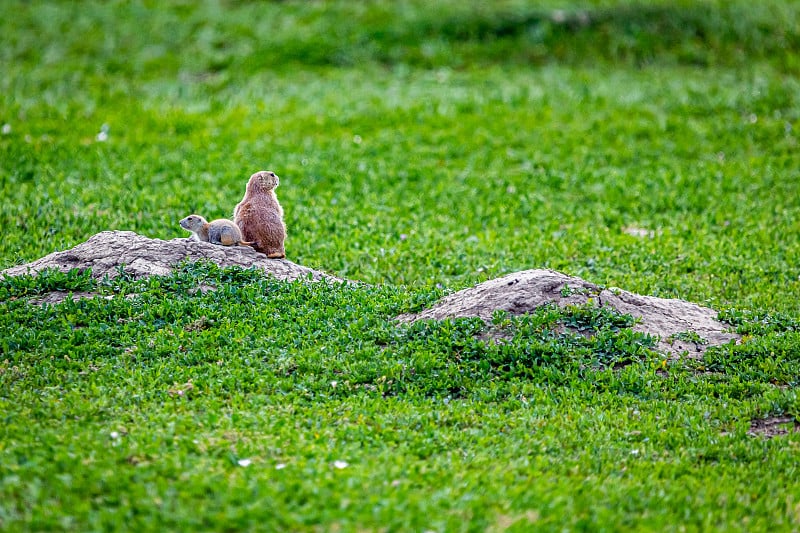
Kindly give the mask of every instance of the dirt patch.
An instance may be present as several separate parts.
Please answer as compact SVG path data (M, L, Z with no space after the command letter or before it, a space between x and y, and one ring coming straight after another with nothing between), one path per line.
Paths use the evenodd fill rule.
M46 304L51 305L59 304L67 300L77 301L83 299L102 298L108 300L114 299L114 295L101 295L97 293L84 291L67 292L65 291L53 291L28 299L29 304L41 306ZM123 297L130 300L134 298L138 295L132 294L128 294Z
M29 303L36 305L43 305L48 304L53 305L61 303L66 300L69 299L76 301L80 299L90 299L99 296L95 293L82 291L71 292L57 291L52 291L41 296L29 299Z
M792 416L774 416L763 419L755 419L751 421L748 434L752 436L761 436L767 438L772 438L781 435L785 435L791 432L796 432L800 431L800 424Z
M425 319L441 320L450 317L479 317L489 323L495 310L501 310L513 315L529 314L544 305L552 303L562 307L570 305L594 305L598 307L608 307L641 320L631 329L659 337L657 349L674 358L687 354L698 359L710 347L737 341L741 338L727 325L717 320L717 311L678 299L666 299L636 294L616 288L606 289L577 277L573 277L551 270L527 270L491 280L444 297L432 307L419 313L402 315L396 318L403 323Z
M67 250L50 254L36 261L4 270L2 274L13 276L38 272L45 269L54 268L64 272L74 269L84 270L91 269L93 278L113 278L120 274L120 270L123 266L125 274L137 279L155 275L168 275L183 260L197 261L207 260L224 267L234 266L258 268L282 280L310 279L316 282L323 279L342 281L338 278L294 263L284 259L270 259L248 246L237 246L225 247L183 238L168 240L153 239L128 231L104 231L93 236L85 242ZM46 296L63 300L66 296Z

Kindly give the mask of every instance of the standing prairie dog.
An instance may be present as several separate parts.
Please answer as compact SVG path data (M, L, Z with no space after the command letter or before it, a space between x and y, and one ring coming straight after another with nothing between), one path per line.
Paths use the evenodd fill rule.
M225 246L238 245L249 245L253 243L244 241L242 234L238 226L233 222L227 219L219 219L207 222L205 218L199 215L193 214L186 217L179 222L182 228L192 232L192 239L203 242Z
M279 184L279 178L273 171L261 171L254 174L249 178L244 196L234 210L234 221L241 230L243 238L253 242L252 246L258 251L266 254L268 258L285 258L284 242L286 237L286 228L283 218L283 210L278 200L274 190Z

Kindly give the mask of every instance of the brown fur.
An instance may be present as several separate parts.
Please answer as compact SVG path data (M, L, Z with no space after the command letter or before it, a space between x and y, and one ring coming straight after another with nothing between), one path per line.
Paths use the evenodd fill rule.
M253 242L253 247L258 251L264 253L270 258L285 258L284 242L286 237L286 228L283 219L283 209L279 203L274 190L279 184L279 177L270 171L261 171L252 175L248 181L243 199L234 209L234 221L241 230L244 238Z
M244 241L240 228L233 222L227 219L218 219L208 223L205 218L199 215L193 214L183 219L179 222L182 228L192 232L192 239L203 242L225 246L238 245L251 245L254 243Z

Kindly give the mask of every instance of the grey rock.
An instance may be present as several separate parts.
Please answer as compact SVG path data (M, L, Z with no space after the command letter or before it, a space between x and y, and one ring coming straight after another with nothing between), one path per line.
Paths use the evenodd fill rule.
M632 329L659 337L657 349L672 357L679 357L685 353L692 357L701 357L707 348L738 340L742 337L731 330L730 326L717 320L718 313L712 309L678 299L667 299L650 296L643 296L619 289L606 289L577 277L573 277L551 270L526 270L484 282L474 287L459 291L443 298L432 307L419 313L402 315L396 318L403 323L426 319L441 320L450 317L479 317L489 323L495 310L502 310L514 315L529 313L550 302L560 306L591 304L600 307L610 307L621 313L640 319ZM687 338L689 333L696 333L703 342L679 339L674 336Z
M103 231L91 237L85 242L65 251L55 252L35 261L3 270L2 274L13 276L36 273L42 270L52 268L65 272L76 268L82 270L91 269L93 278L113 277L119 276L119 268L124 267L125 274L137 279L155 275L169 275L180 262L186 260L195 261L206 260L224 267L233 266L258 268L281 280L307 279L310 275L313 281L323 280L342 281L338 278L294 263L284 259L270 259L248 246L222 246L181 238L168 240L152 239L130 231Z

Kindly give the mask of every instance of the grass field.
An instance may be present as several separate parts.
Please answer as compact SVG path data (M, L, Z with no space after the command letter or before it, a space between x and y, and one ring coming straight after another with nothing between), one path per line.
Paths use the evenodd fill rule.
M698 531L793 531L800 528L800 432L768 437L751 434L751 420L800 417L800 152L800 6L791 0L679 2L370 1L364 2L0 2L0 269L76 245L103 229L126 229L163 240L187 235L176 222L191 212L229 218L251 172L271 168L282 178L278 194L286 211L288 259L369 285L283 283L249 272L189 264L168 278L96 280L79 273L0 279L0 530L7 531L365 531ZM532 316L495 318L514 335L506 346L482 340L487 325L471 318L398 326L392 317L423 308L450 291L527 268L552 268L599 284L709 305L746 337L741 345L711 348L702 359L669 361L649 349L652 339L631 334L629 317L578 309L543 309ZM29 300L52 289L96 291L104 298L36 307ZM599 332L594 341L552 333L558 324L578 322ZM217 291L198 293L200 284L216 285Z

